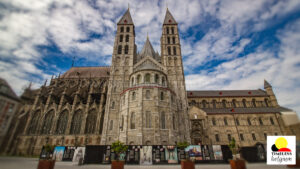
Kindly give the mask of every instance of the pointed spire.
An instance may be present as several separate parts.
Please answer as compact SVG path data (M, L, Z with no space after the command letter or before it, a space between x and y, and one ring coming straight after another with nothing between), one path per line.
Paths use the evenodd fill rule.
M139 57L144 58L142 57L150 56L154 58L155 58L155 52L149 39L148 35L147 33L147 38L143 48L141 52L139 53Z
M119 21L118 24L133 24L132 18L129 10L129 6L127 10L125 13Z
M272 86L268 83L270 82L267 82L264 78L264 89L271 87L272 89Z
M164 21L163 25L164 24L177 24L176 20L174 18L168 9L167 7L165 18Z

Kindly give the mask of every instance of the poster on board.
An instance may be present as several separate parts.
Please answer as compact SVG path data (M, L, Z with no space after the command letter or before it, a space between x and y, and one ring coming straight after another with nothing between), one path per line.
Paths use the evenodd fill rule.
M66 161L72 161L76 147L65 147L64 154L63 155L63 159L61 160Z
M177 150L176 146L164 146L165 150L165 153L166 159L168 162L169 163L178 163Z
M59 146L55 147L53 155L53 159L57 161L62 161L65 148L64 146Z
M221 149L221 145L213 145L214 159L217 160L223 160L222 150Z
M84 159L85 149L85 147L77 147L75 150L73 158L73 160L71 161L75 162L79 162L80 157L81 158Z
M185 150L188 154L191 160L195 161L193 160L195 160L199 161L204 159L202 157L201 146L199 145L190 145L186 148L185 149Z
M152 146L142 146L142 148L140 150L140 164L143 165L151 165L152 163Z

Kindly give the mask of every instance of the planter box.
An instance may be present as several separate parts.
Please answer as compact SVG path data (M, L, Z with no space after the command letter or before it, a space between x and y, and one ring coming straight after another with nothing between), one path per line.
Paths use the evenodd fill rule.
M124 161L112 161L111 164L111 169L124 169Z
M184 169L195 169L195 163L191 161L185 160L181 160L181 168Z
M56 160L39 160L38 167L38 169L54 169L55 161Z
M246 169L246 167L245 160L230 160L231 169Z

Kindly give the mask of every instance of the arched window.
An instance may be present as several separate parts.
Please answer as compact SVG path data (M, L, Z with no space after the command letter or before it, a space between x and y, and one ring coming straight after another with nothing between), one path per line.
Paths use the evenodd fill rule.
M171 27L171 30L172 34L175 34L174 29L174 27Z
M170 43L170 37L167 37L167 41L169 45Z
M57 123L56 132L56 134L64 134L67 126L68 120L68 112L69 111L65 110L64 111L60 113Z
M37 133L38 122L39 124L40 113L41 113L39 109L38 111L34 111L36 112L32 115L32 118L29 124L29 127L27 131L28 134L37 134L36 131Z
M151 128L151 112L150 111L146 111L146 128Z
M162 77L162 85L165 86L165 79L166 78Z
M52 125L52 123L54 115L54 110L49 111L47 114L46 114L43 122L41 134L50 134L51 129Z
M263 122L261 117L259 117L259 121L260 125L263 125Z
M111 109L115 109L115 103L116 102L112 101Z
M173 50L173 55L177 55L176 48L174 45Z
M131 82L132 87L134 84L134 77L132 77Z
M146 99L150 99L150 90L146 90Z
M234 108L236 108L236 100L234 99L233 98L232 103Z
M124 32L124 27L121 27L120 30L120 32Z
M222 100L223 109L224 108L226 108L226 100Z
M270 117L270 122L273 126L274 124L274 122L272 117Z
M247 108L245 107L247 107L246 104L246 99L244 99L242 100L243 104L243 107Z
M263 100L265 101L266 108L267 107L269 107L268 100L268 99Z
M213 105L213 108L216 108L216 100L214 100L212 101Z
M250 118L247 118L248 125L252 125Z
M126 27L126 32L130 32L130 27Z
M166 33L169 34L169 27L166 28Z
M96 111L94 108L93 110L89 112L86 120L85 133L86 134L93 134L95 130L97 115Z
M227 118L225 116L224 121L224 123L227 127L228 123Z
M256 107L256 100L254 99L252 99L252 103L253 107Z
M168 49L168 55L171 55L171 47L166 48Z
M164 100L164 92L161 92L160 96L160 100Z
M136 93L134 92L132 92L132 100L135 100L136 98Z
M125 45L125 54L128 54L128 45Z
M159 78L158 74L155 74L155 83L158 83L159 79Z
M123 35L120 35L119 41L122 42L123 42Z
M141 75L138 75L136 81L137 84L140 84L141 80Z
M177 43L176 42L175 37L171 38L173 39L173 44Z
M176 130L176 122L175 124L176 120L175 115L173 115L173 130Z
M113 90L115 93L117 89L116 85Z
M113 130L113 120L110 120L110 125L109 129L112 130Z
M128 42L129 42L129 35L126 35L125 41Z
M239 119L237 117L236 119L235 122L236 120L236 125L240 125Z
M203 108L206 108L206 100L203 100L202 102Z
M122 54L122 46L120 44L118 47L118 54Z
M214 118L212 118L212 123L215 127L216 123L216 119Z
M151 74L147 73L144 78L145 78L144 81L146 83L150 83L150 75Z
M72 119L70 131L70 134L80 134L81 125L82 119L82 112L83 111L79 110L75 112Z
M162 129L166 129L166 126L165 121L166 123L165 118L165 114L163 111L161 114L161 127Z
M133 112L131 113L130 122L130 129L135 129L135 113Z

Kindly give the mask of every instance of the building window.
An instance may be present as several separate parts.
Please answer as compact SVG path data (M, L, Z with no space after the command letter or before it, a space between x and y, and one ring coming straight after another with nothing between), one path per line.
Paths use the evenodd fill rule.
M93 110L89 112L86 120L85 133L86 134L93 134L95 130L97 116L96 111L94 108Z
M158 74L155 74L155 83L158 83L159 82L159 78Z
M29 127L27 133L30 134L38 134L36 133L37 131L37 127L39 122L40 114L40 110L36 111L32 116L32 118L29 124Z
M226 108L226 100L222 100L223 109L224 108Z
M265 132L264 135L265 140L267 140L267 134Z
M151 128L151 113L152 112L148 111L146 113L146 128Z
M171 27L171 30L172 34L176 34L174 32L174 27Z
M176 120L175 115L173 115L173 130L176 130L176 122L175 124Z
M176 42L175 37L171 38L173 39L173 44L177 43Z
M169 34L169 27L166 28L166 33Z
M134 92L132 92L132 100L135 100L136 98L136 93Z
M234 108L236 108L236 100L234 99L233 98L232 103Z
M68 118L68 112L69 111L65 110L59 115L58 121L57 123L56 134L64 134L67 126Z
M263 125L263 121L262 121L261 117L259 117L259 121L260 125Z
M118 47L118 54L122 54L122 46L120 44Z
M224 119L224 123L227 127L228 124L226 116Z
M123 35L120 35L120 37L119 41L122 42L123 42Z
M130 124L130 129L135 129L135 113L133 112L131 113Z
M252 99L252 103L253 107L256 107L256 100L254 99Z
M273 134L276 136L279 134L276 132Z
M240 125L239 119L237 117L236 120L236 125Z
M111 109L115 109L115 102L113 100L112 104Z
M122 114L121 119L121 127L120 125L121 131L123 131L124 121L124 116Z
M231 134L227 134L228 140L229 141L231 141L232 137L231 139Z
M128 51L129 49L127 44L125 47L125 54L128 54Z
M268 99L263 100L265 101L266 108L267 107L269 107L268 100Z
M165 86L165 79L166 78L162 77L162 85Z
M165 121L166 123L165 118L165 114L163 111L161 114L161 127L162 129L166 129L166 126Z
M52 110L48 112L45 117L43 122L41 134L50 134L52 125L53 118L54 116L54 111Z
M215 135L216 142L219 142L220 141L219 136L220 135L216 134Z
M70 134L78 134L80 133L82 118L82 114L81 110L79 110L75 112L73 116L72 122L71 123Z
M174 45L173 50L173 55L177 55L176 48Z
M126 32L130 32L130 27L126 27Z
M274 125L274 122L272 117L270 117L271 126L272 125Z
M140 84L141 80L140 82L141 78L141 75L138 75L136 81L136 83Z
M113 130L113 120L110 120L110 128L108 129Z
M213 105L213 108L216 108L216 100L214 100L212 101Z
M207 104L206 105L206 100L203 100L202 102L203 108L206 108Z
M212 123L214 127L216 124L216 119L214 118L212 118Z
M241 141L244 141L244 137L243 134L240 134L240 137Z
M124 32L124 27L121 27L120 30L120 32Z
M247 107L246 104L246 100L244 99L242 100L243 104L243 107L246 108Z
M129 35L126 35L125 41L128 42L129 42Z
M248 125L252 125L251 122L250 118L247 118L248 124Z
M164 92L161 92L160 96L160 100L164 100Z
M168 47L168 55L171 55L171 47Z
M134 78L133 76L131 82L132 80L132 87L134 84Z
M150 90L146 90L146 99L150 99Z
M145 76L145 81L144 79L145 83L150 83L150 77L151 77L149 73L148 72Z
M167 43L170 44L170 37L167 37Z
M252 133L252 138L255 142L256 138L256 137L254 133Z

